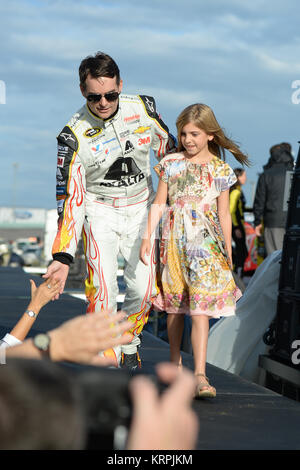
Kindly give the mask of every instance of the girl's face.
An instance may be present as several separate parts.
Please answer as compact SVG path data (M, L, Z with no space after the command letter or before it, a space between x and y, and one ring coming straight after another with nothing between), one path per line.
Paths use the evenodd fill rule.
M199 153L208 152L208 142L213 139L213 135L208 135L205 131L198 127L193 123L187 123L183 128L181 134L181 142L186 151L187 155L191 157L197 156Z

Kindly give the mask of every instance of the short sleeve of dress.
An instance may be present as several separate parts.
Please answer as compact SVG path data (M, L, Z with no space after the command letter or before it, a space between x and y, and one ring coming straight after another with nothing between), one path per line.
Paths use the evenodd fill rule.
M155 167L154 165L154 169L159 178L166 183L168 182L169 175L168 172L168 161L165 161L165 159L162 159Z
M236 183L237 179L236 175L232 169L228 164L224 162L223 164L218 166L216 173L215 181L216 189L220 192L228 190L232 185Z

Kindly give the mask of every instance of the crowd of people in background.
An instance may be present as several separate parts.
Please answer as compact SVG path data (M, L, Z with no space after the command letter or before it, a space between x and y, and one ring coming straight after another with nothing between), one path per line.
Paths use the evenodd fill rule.
M270 149L270 158L263 168L263 172L259 176L252 208L250 207L246 208L246 200L242 188L247 180L246 170L243 168L235 168L234 171L237 177L237 182L230 188L230 209L232 220L233 258L234 270L241 279L246 275L244 269L245 261L249 253L249 248L247 242L247 236L245 228L245 210L253 214L253 224L257 238L263 246L264 255L263 258L278 250L282 249L287 217L287 196L286 187L290 181L286 173L294 170L294 159L292 155L292 149L289 143L284 142L279 144L273 145Z

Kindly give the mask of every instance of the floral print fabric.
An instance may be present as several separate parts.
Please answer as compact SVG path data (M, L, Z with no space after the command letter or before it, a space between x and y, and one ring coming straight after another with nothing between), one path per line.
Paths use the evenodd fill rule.
M153 307L170 313L185 313L193 315L203 314L217 318L224 316L234 315L235 311L236 301L242 294L236 286L233 278L217 211L217 199L221 192L230 188L236 181L236 177L229 165L217 157L213 157L209 163L203 164L192 163L181 153L167 155L154 169L162 180L168 184L168 199L169 205L162 219L162 234L160 246L160 292L153 302Z

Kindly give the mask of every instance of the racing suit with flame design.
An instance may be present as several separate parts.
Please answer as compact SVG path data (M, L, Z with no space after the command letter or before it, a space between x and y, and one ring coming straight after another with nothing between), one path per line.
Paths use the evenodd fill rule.
M156 292L155 277L155 256L153 242L148 267L139 260L139 249L147 218L148 209L154 198L150 165L150 148L154 150L155 156L159 159L175 148L175 140L157 113L154 98L142 95L120 95L118 110L110 119L103 120L92 113L85 104L71 119L58 136L57 184L58 230L52 249L53 258L68 265L72 261L81 233L83 238L87 267L87 274L85 291L88 304L87 312L93 312L111 308L116 312L118 291L117 276L117 256L120 251L125 260L124 278L126 285L126 293L123 308L134 325L131 331L133 338L131 343L122 347L122 351L127 354L133 354L140 342L138 337L147 321L151 305L151 299ZM106 356L110 356L120 363L121 347L104 352Z

